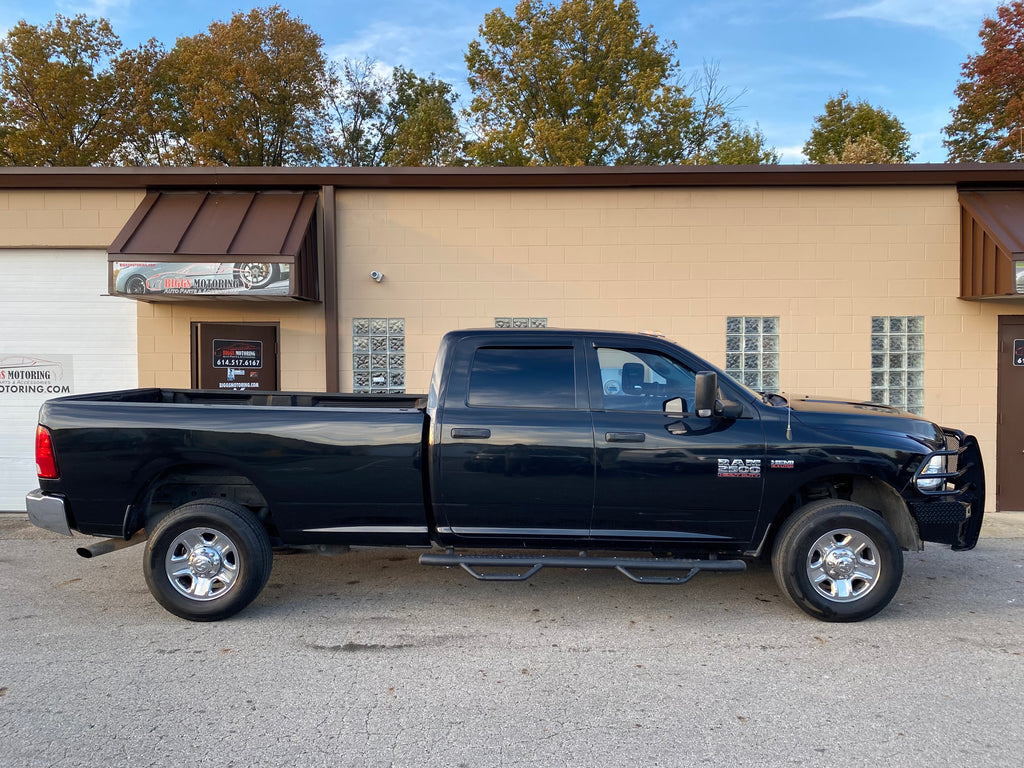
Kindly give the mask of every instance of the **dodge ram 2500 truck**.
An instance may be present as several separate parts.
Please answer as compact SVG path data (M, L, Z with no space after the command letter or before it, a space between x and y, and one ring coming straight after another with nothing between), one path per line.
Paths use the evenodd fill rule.
M156 600L179 617L207 622L233 615L257 597L270 575L273 547L403 546L428 548L421 563L462 567L477 578L521 580L546 567L613 568L643 583L681 583L700 571L742 571L747 560L769 552L779 587L806 613L826 621L853 621L872 616L888 604L902 580L904 550L919 550L927 540L967 551L977 543L984 510L984 472L976 439L888 406L754 392L676 344L654 336L593 331L488 329L449 332L442 341L427 395L417 397L144 389L56 398L41 407L36 445L40 488L27 495L27 512L37 526L70 535L72 531L108 539L79 551L88 556L145 539L144 576Z

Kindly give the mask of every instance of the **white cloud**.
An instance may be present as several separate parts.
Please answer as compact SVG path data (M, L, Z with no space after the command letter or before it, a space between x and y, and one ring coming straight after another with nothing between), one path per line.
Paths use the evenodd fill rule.
M976 33L985 17L994 14L996 4L995 0L904 0L876 0L875 2L861 3L848 8L827 13L824 18L832 19L859 18L883 21L899 24L930 28L958 38L964 29L969 29Z
M775 148L779 155L781 164L798 164L807 162L807 158L803 153L803 145L797 145L786 147L777 147Z
M404 25L388 21L375 21L362 30L358 36L325 46L328 55L332 60L374 58L378 63L378 70L389 71L399 65L411 68L420 76L426 76L431 72L444 80L460 80L464 77L465 67L462 56L466 47L475 34L475 28L455 25L445 27ZM435 54L439 51L446 52L442 61Z
M53 22L57 14L72 17L83 14L92 19L104 18L115 22L120 17L130 16L133 0L76 0L59 2L53 5L42 3L34 5L25 3L24 8L16 9L0 8L0 35L11 29L21 20L25 20L34 25L42 27Z
M115 16L123 15L130 7L132 0L78 0L69 2L57 2L58 12L67 16L82 14L94 18L105 18L110 19Z

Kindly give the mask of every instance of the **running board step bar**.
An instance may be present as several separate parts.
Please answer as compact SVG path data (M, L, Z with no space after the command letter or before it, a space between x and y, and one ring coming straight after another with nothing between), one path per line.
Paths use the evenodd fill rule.
M460 567L476 579L486 581L525 581L544 568L611 569L616 570L635 582L645 584L683 584L701 571L726 572L745 571L746 563L742 560L594 557L583 554L576 556L530 555L462 555L449 551L445 553L422 553L419 558L420 565ZM643 571L688 571L683 575L644 575ZM506 569L500 572L481 572L480 568Z

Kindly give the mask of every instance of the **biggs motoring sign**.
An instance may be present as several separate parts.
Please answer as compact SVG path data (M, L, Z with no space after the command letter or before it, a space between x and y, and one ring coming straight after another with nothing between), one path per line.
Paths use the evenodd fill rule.
M39 356L24 354L0 354L0 398L15 396L54 396L73 394L72 356L56 355Z
M175 262L113 262L111 266L113 277L113 291L115 295L147 296L288 296L290 287L290 265L275 263L232 263L210 262L191 263Z
M240 341L216 339L213 342L213 367L218 368L224 368L239 367L253 369L263 368L263 345L261 341Z

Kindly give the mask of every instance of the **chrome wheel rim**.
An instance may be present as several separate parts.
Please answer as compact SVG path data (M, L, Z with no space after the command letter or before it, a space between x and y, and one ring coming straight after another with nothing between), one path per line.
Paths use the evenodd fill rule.
M871 538L859 531L848 529L836 529L821 536L811 545L806 562L806 575L814 590L821 596L834 602L845 603L861 599L871 591L878 582L881 570L877 549Z
M237 580L239 564L238 552L232 540L223 532L207 527L196 527L179 534L169 546L165 559L165 570L168 580L177 592L189 599L202 602L219 599L231 591Z
M241 265L240 273L240 277L244 285L249 288L255 288L262 287L270 281L271 270L269 265L264 263L246 263Z

